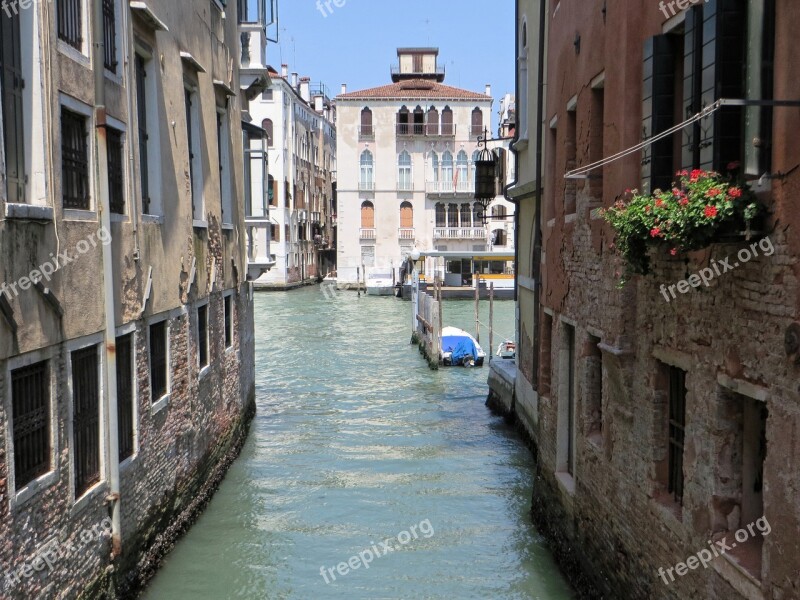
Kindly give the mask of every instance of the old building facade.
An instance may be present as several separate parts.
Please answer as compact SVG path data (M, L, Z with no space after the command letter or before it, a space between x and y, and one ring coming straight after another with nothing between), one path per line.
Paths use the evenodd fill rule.
M21 3L0 17L1 126L0 131L0 401L0 574L4 598L128 595L141 586L175 537L191 520L218 483L243 440L255 407L253 317L244 241L242 130L238 80L240 34L236 3L209 0L95 3L82 1Z
M282 65L281 72L270 71L271 86L250 102L249 113L254 123L266 131L269 158L268 197L269 227L259 232L258 245L264 246L268 234L274 259L274 266L255 280L256 289L286 289L318 280L335 269L336 215L335 201L337 148L336 111L325 85L312 83L310 78L289 72L289 65Z
M510 193L520 201L520 232L535 231L540 218L541 253L534 235L520 241L519 348L516 408L535 444L538 476L533 498L535 519L589 596L643 599L785 599L799 596L800 506L796 493L800 412L797 386L799 245L797 237L800 151L789 133L798 129L800 88L790 66L798 61L793 25L800 22L800 7L785 0L716 0L700 3L579 2L571 0L541 4L519 0L517 25L519 123L517 132L518 178ZM651 190L669 185L679 169L738 170L769 210L764 238L737 243L722 240L703 251L673 257L653 255L653 272L618 286L623 266L613 247L614 234L600 213L631 189ZM659 290L728 257L738 266L697 289L668 298ZM658 145L650 139L722 98L750 101L747 107L725 107ZM537 202L534 100L543 89L541 193ZM591 171L583 179L565 179L566 172L611 156L645 141L646 147ZM546 62L537 74L535 46L541 38ZM774 101L793 101L795 106L777 106Z
M469 252L493 249L514 252L513 205L500 195L489 208L490 223L487 229L482 206L475 199L474 164L479 152L478 139L493 131L491 87L479 93L444 85L445 69L438 65L438 48L399 48L398 65L392 69L392 84L349 93L345 85L336 100L339 119L339 211L338 284L344 287L355 285L363 275L362 270L384 273L397 272L414 249Z

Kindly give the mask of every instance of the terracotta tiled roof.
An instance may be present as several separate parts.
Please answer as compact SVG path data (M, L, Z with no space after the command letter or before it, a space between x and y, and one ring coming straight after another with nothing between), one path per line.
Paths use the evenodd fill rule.
M419 79L410 79L387 85L348 93L337 96L337 99L347 100L352 99L425 99L429 98L448 99L476 99L489 100L487 95L474 92L441 84L434 81Z

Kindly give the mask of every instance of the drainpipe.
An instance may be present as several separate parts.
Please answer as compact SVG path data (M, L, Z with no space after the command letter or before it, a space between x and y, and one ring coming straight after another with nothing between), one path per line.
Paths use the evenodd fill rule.
M115 316L112 249L110 244L102 244L104 301L105 319L104 344L105 348L104 375L105 387L104 392L106 455L107 474L110 488L107 500L111 507L112 529L112 560L119 556L121 551L120 486L119 470L116 356ZM102 226L106 231L110 232L110 209L107 146L104 59L105 50L102 0L93 0L94 69L95 85L95 104L94 111L97 147L96 164L98 208Z

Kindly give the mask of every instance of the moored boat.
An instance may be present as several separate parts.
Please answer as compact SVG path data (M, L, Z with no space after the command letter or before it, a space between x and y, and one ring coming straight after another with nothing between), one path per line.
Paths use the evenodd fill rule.
M441 363L445 366L483 366L486 355L480 345L471 334L463 330L452 327L446 327L442 329L441 346Z
M379 272L370 273L366 282L366 289L367 295L380 296L393 296L395 291L395 283L391 273Z

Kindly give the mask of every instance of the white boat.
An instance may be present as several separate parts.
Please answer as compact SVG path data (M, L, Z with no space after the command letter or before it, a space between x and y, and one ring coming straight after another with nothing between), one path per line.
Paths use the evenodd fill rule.
M499 345L496 354L498 358L510 360L514 359L516 356L516 345L514 341L506 340Z
M391 273L383 272L375 272L369 274L366 283L366 291L367 295L380 296L393 296L395 291L395 284Z
M446 366L483 366L486 355L479 344L472 335L463 330L452 327L444 327L442 331L441 346L441 363Z

